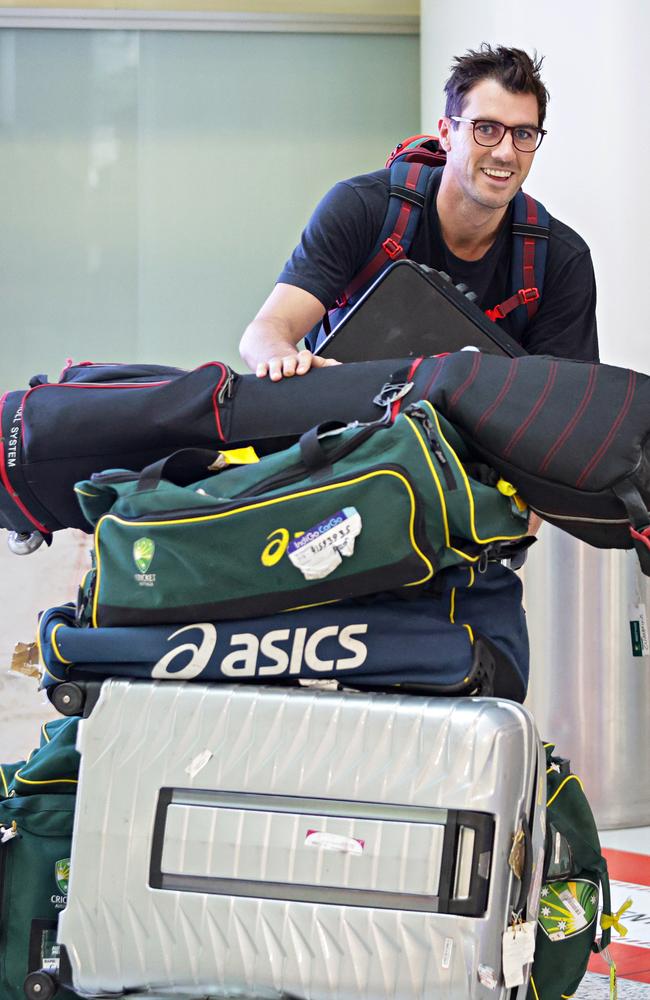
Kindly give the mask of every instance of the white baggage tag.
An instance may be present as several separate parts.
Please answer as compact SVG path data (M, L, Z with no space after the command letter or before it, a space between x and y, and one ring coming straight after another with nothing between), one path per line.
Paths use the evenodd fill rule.
M503 936L502 952L503 972L506 988L510 988L524 984L523 968L533 960L535 945L535 925L532 921L525 923L517 923L508 927Z
M355 507L346 507L310 528L297 538L294 538L288 546L287 553L293 565L302 572L307 580L322 579L331 573L341 564L343 557L350 557L354 554L355 540L361 531L362 524L360 515Z

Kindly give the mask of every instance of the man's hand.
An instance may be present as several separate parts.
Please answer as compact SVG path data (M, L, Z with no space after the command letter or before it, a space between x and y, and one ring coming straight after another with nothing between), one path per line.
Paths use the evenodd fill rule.
M299 351L297 345L322 318L326 308L316 297L297 287L278 283L246 330L240 342L240 352L242 357L259 378L269 376L274 382L286 377L305 374L311 367L322 367L338 363L333 360L316 357L308 350Z
M340 364L341 363L333 359L327 359L313 354L307 349L298 352L290 353L283 356L274 356L265 361L259 362L256 368L256 375L261 378L269 376L272 381L278 381L285 377L291 377L295 375L303 375L312 368L323 367Z

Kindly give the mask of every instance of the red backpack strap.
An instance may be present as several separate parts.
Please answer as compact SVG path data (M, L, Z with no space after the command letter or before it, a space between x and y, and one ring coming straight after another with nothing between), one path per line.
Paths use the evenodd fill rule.
M343 308L363 289L373 281L389 265L407 254L417 227L424 204L424 194L432 171L424 163L399 160L391 166L389 206L379 237L368 261L350 283L336 303L337 307Z
M486 312L487 317L494 321L501 319L512 313L516 333L521 334L537 311L543 289L547 250L550 233L550 220L548 212L542 204L520 190L515 197L513 206L511 283L512 293L507 299Z
M312 349L323 339L323 333L328 334L341 320L346 313L359 299L373 281L395 261L408 255L424 207L426 190L434 170L443 166L447 156L440 146L437 137L428 135L410 136L398 144L387 158L386 165L390 170L390 188L387 211L379 235L367 261L336 301L336 305L324 315L321 333L308 335L307 342Z

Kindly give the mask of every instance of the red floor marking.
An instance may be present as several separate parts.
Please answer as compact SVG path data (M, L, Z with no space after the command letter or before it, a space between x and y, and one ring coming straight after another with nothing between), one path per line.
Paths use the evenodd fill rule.
M633 944L627 944L613 932L613 940L610 946L610 952L616 964L619 978L644 983L650 983L650 949ZM650 887L650 857L643 854L621 851L604 847L603 854L607 858L610 880L630 883L642 887ZM592 955L588 967L591 972L608 974L609 968L605 960L599 955ZM647 896L647 888L639 894L639 901ZM635 928L628 923L628 932L632 937ZM622 918L622 924L626 924L625 913ZM650 913L647 920L650 924Z
M607 860L610 879L634 883L638 885L650 886L650 856L607 848L603 848L603 854Z
M617 966L617 974L619 978L645 983L650 983L650 950L627 945L617 942L610 944L610 952ZM590 972L605 974L609 974L609 966L602 956L593 954L590 959L588 968Z

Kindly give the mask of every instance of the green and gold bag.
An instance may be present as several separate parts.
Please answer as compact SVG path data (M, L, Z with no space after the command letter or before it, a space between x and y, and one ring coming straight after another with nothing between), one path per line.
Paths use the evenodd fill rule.
M75 749L78 718L66 718L46 723L42 729L40 747L32 753L27 761L0 766L0 995L3 1000L24 1000L23 984L28 973L43 969L58 973L58 949L56 935L58 914L66 904L70 863L70 853L79 757ZM55 993L57 1000L66 1000L76 995L62 988Z
M534 960L527 1000L561 1000L573 996L585 974L591 952L605 950L610 941L612 925L625 933L618 923L619 914L612 916L607 862L602 854L595 821L580 779L570 771L569 761L553 755L554 744L545 744L547 759L547 826L544 879L541 892ZM599 896L601 889L603 906L601 921L602 934L597 944Z
M426 401L409 406L392 424L381 422L330 429L325 425L306 433L293 448L194 482L188 468L197 474L197 452L180 452L138 474L116 471L101 474L75 487L82 509L95 530L95 568L88 581L86 619L96 626L151 624L254 617L399 588L414 588L428 582L441 567L479 563L525 538L528 512L488 468L472 461L457 432ZM204 469L215 456L202 455Z

